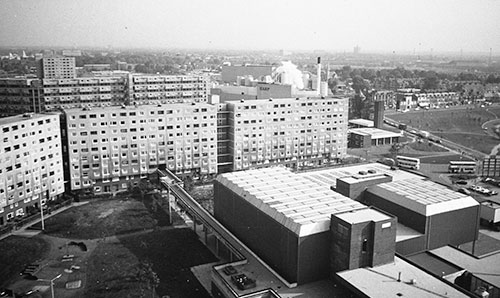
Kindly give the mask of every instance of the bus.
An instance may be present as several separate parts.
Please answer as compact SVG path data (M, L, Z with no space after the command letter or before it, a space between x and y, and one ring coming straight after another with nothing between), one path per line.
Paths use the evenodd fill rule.
M397 156L396 158L398 166L402 168L406 168L415 170L419 170L420 166L420 160L421 159L417 158L402 156Z
M448 172L451 173L475 173L477 165L475 161L449 161Z

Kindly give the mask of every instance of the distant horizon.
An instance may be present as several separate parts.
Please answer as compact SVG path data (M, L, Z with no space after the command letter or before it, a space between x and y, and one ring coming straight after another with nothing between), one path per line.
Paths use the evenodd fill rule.
M294 52L308 52L317 50L336 53L351 52L355 46L359 46L362 53L427 53L431 51L435 53L489 53L491 47L494 55L500 54L500 38L495 38L500 30L500 1L496 0L409 0L405 1L391 0L334 0L330 1L314 0L255 0L251 2L240 0L144 0L103 0L98 2L90 0L0 0L0 36L3 46L26 47L107 48L140 48L161 49L168 48L214 50L241 50L270 51L283 49Z
M154 52L167 51L209 51L219 52L223 51L234 52L275 52L284 51L292 54L305 53L317 55L325 54L332 55L385 55L389 56L393 55L406 56L422 56L421 58L448 56L479 57L490 57L490 51L479 52L455 51L423 51L419 53L408 50L404 50L395 52L384 50L362 50L358 53L354 53L353 49L349 50L333 49L315 49L311 50L297 49L258 49L218 48L207 48L185 47L164 47L160 46L156 47L138 47L128 46L118 47L96 46L83 46L79 47L61 46L48 46L34 45L30 46L16 45L1 45L0 49L7 50L29 50L33 49L40 50L53 50L57 51L68 50L79 50L108 51L150 51ZM491 52L491 58L500 58L500 53Z

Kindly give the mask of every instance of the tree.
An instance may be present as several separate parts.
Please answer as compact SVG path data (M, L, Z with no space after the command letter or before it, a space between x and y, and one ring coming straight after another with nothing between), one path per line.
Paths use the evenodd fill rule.
M399 152L406 147L407 143L393 143L389 151L390 152L393 159L396 159L396 156L399 155Z
M427 90L434 90L438 89L439 85L439 80L437 75L436 72L431 71L426 73L423 80L423 84L422 89Z

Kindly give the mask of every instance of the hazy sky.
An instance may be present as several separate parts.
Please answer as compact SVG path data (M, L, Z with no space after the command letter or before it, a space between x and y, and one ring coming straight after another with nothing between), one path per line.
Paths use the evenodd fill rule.
M500 53L500 0L279 0L58 0L0 0L0 46L55 46L78 47L82 46L207 48L226 49L263 49L351 51L356 44L364 51L405 51L428 52L431 48L436 52L441 51L488 52L491 47L494 53Z

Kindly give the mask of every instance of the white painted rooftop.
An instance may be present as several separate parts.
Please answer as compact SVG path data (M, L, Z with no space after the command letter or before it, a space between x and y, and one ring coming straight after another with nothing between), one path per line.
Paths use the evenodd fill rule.
M352 119L348 121L351 124L353 124L366 127L374 127L374 122L370 120L364 119Z
M299 236L305 236L329 230L331 214L336 214L351 211L366 209L365 205L332 191L326 186L305 178L304 176L293 173L289 170L281 167L267 168L229 173L218 176L217 180L240 196Z
M392 219L390 217L383 213L374 209L364 209L362 210L358 210L354 212L348 212L340 214L334 215L337 217L351 224L365 222L368 220L379 222Z
M391 170L389 166L378 163L370 163L366 164L359 164L351 166L318 170L307 172L297 174L307 179L326 186L329 187L331 186L336 187L336 178L345 178L354 176L359 174L360 171L368 172L370 170L376 173L392 176L393 181L409 179L422 180L426 178L403 170Z
M428 216L478 205L479 203L471 197L461 193L451 190L444 186L428 180L416 179L405 179L376 185L369 187L368 191L394 203L409 209L423 215Z
M401 136L401 133L397 133L380 129L371 127L366 127L364 128L355 128L349 129L349 133L354 133L360 135L370 135L372 139L386 138L399 137Z

